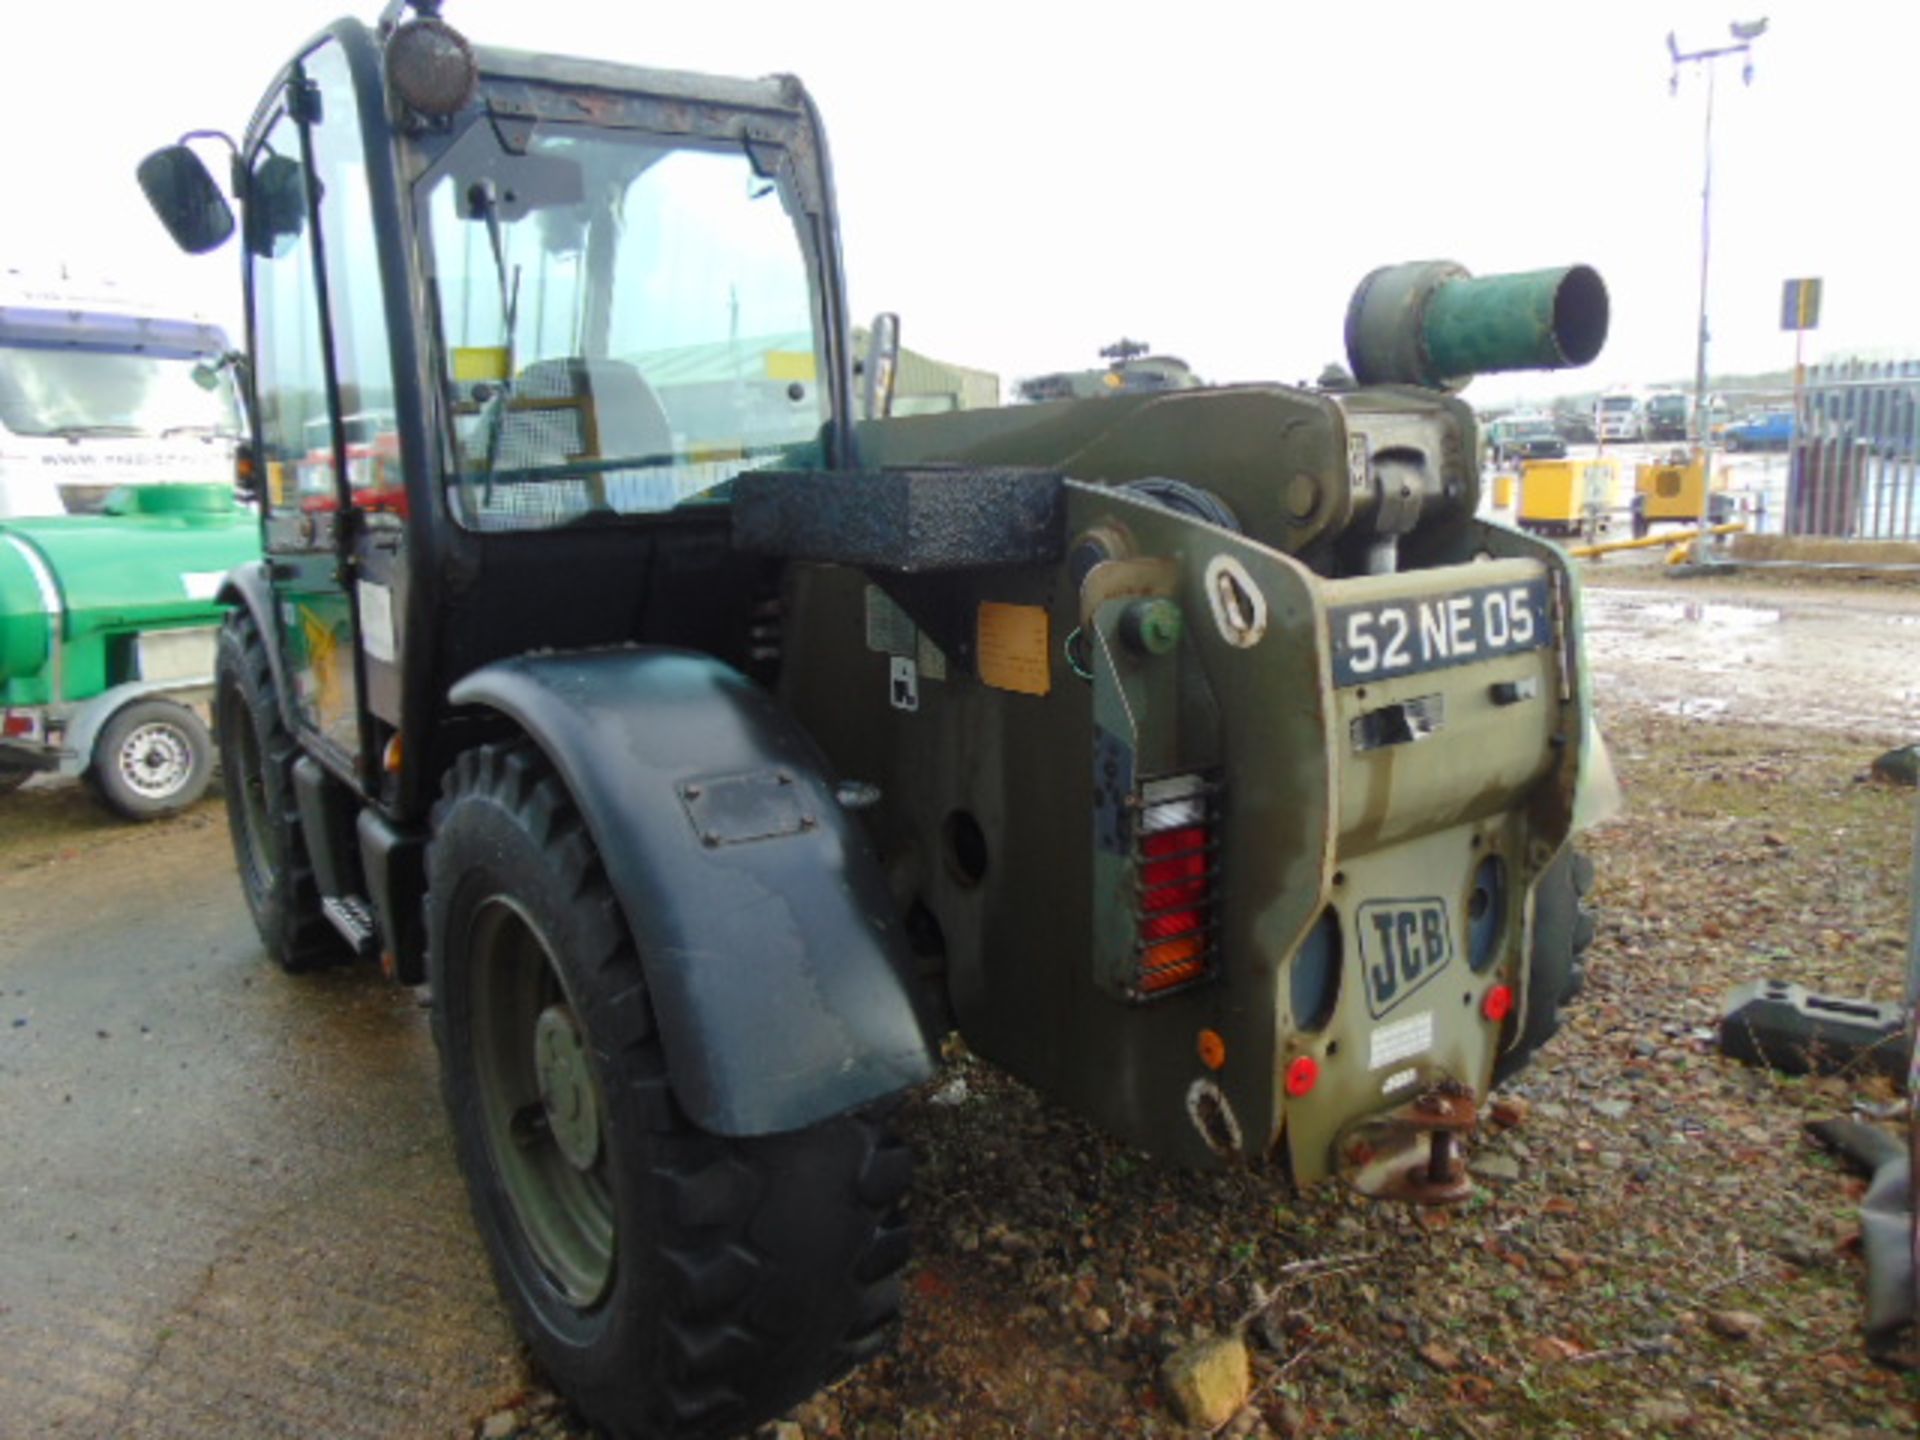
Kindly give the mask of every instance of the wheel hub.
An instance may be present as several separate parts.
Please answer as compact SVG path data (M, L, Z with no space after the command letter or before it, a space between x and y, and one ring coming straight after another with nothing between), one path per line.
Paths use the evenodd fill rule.
M136 729L121 747L119 768L128 785L138 794L151 798L162 798L179 790L193 767L191 754L182 736L170 726L149 723Z
M581 1172L589 1170L598 1159L600 1144L599 1104L585 1047L572 1011L563 1004L550 1005L540 1013L535 1026L535 1063L539 1092L550 1134L567 1162Z

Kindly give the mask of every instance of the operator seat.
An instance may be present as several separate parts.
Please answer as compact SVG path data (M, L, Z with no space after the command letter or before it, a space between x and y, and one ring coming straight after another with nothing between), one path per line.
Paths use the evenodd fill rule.
M575 481L558 482L569 492L560 505L570 510L607 509L630 513L669 508L678 499L669 462L674 448L672 430L662 403L636 367L620 360L571 356L537 360L522 369L503 423L500 451L504 467L562 466L573 460L611 460L630 457L638 462L633 470L595 471Z

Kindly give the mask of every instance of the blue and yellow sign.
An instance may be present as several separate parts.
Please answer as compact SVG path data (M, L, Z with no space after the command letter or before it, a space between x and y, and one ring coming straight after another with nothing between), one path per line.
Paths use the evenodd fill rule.
M1788 279L1784 284L1781 329L1789 331L1803 331L1817 328L1818 324L1822 282L1820 278Z

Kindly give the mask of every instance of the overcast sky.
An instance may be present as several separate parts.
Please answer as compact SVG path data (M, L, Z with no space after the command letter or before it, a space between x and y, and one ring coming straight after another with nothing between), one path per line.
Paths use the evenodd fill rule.
M835 160L854 313L897 309L912 349L1013 377L1095 363L1098 347L1124 334L1184 357L1209 380L1301 379L1339 355L1345 301L1364 272L1385 261L1449 257L1480 273L1584 261L1600 269L1613 294L1612 338L1598 363L1578 379L1479 381L1474 401L1692 375L1705 79L1694 67L1671 97L1665 33L1692 49L1726 42L1728 20L1770 16L1750 88L1722 61L1715 116L1712 365L1722 371L1789 365L1794 342L1776 328L1783 279L1823 276L1826 307L1807 354L1866 348L1920 351L1920 287L1915 256L1913 83L1920 5L1761 0L1749 11L1719 3L1241 4L1222 0L830 3L619 4L577 0L447 0L446 16L474 41L730 74L798 73L821 104ZM218 319L237 315L235 249L195 262L175 254L132 182L139 156L191 127L241 128L273 68L336 13L375 14L327 0L92 0L90 4L11 6L0 61L0 176L9 224L0 264L56 265L194 302Z

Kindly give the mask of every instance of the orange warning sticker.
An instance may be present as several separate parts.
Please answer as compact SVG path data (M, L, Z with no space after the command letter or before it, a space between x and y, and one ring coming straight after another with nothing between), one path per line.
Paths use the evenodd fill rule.
M1032 695L1046 695L1050 689L1050 654L1048 614L1043 607L990 602L979 605L977 624L978 671L982 682L995 688Z

